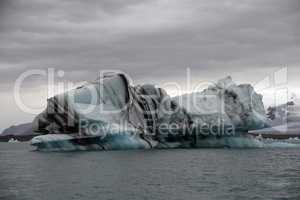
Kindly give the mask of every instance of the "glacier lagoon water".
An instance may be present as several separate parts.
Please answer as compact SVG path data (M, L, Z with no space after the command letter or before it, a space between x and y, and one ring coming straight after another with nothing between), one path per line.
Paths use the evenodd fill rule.
M0 143L0 199L9 200L22 199L27 200L54 200L78 199L82 200L89 199L93 200L98 199L104 200L109 199L119 200L124 199L136 200L145 199L202 199L206 200L215 199L224 199L228 200L241 199L300 199L300 148L268 148L246 149L187 149L151 150L108 151L55 152L48 153L33 151L28 143Z

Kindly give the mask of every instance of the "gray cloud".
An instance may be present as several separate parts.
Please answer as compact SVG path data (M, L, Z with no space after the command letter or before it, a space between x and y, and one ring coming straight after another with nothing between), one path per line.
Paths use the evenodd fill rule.
M157 83L169 80L184 80L185 67L190 67L195 78L209 80L214 80L228 74L236 75L238 81L255 82L272 72L276 67L285 66L291 66L291 82L295 85L299 84L297 76L300 59L300 23L300 4L298 0L229 0L225 1L211 0L194 1L190 0L132 0L128 1L118 0L63 0L11 0L0 0L0 71L1 75L0 88L4 93L10 91L15 80L25 69L55 67L66 71L66 78L73 80L90 80L95 78L95 73L102 69L119 69L129 73L135 79L139 81L151 81ZM37 82L32 81L32 88Z

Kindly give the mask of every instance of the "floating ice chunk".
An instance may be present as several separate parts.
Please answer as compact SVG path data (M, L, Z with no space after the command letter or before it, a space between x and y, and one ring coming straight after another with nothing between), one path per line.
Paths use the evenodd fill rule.
M73 139L74 138L70 135L66 134L49 134L45 135L42 135L34 137L31 141L32 146L33 145L44 142L62 141Z

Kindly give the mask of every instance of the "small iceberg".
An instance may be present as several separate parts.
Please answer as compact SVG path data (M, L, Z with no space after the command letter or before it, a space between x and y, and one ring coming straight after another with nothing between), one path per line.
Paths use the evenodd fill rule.
M11 143L18 143L20 142L16 139L12 138L11 139L10 138L8 142Z

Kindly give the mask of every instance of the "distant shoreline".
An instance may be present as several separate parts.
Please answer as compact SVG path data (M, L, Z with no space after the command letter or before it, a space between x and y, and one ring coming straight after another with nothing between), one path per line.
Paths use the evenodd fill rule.
M21 142L24 142L29 141L34 137L38 135L7 135L1 136L0 134L0 142L7 142L12 139L17 140Z

